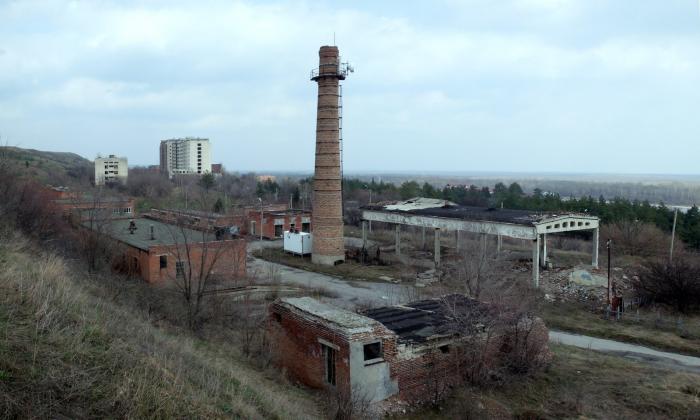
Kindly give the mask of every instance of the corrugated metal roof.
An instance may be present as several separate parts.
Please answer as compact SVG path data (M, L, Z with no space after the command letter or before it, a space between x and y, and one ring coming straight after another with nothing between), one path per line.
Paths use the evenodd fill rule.
M575 213L560 213L485 207L463 206L444 200L421 198L414 199L398 202L377 204L363 207L364 210L370 210L412 214L421 216L436 217L464 220L496 222L532 226L546 220L553 219L561 216L594 217Z
M400 342L422 343L432 338L464 333L458 329L462 326L464 318L474 314L481 316L488 310L486 305L463 295L455 294L437 298L418 301L407 304L377 308L364 311L365 315L379 322L397 334ZM475 316L475 323L480 319Z

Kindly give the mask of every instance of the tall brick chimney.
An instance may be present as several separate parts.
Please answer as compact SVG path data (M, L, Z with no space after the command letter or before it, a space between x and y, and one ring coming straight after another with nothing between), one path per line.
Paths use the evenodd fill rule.
M339 81L344 80L347 73L347 67L339 62L339 49L335 46L322 46L319 51L319 68L312 71L311 80L318 82L318 92L315 167L312 224L313 234L312 263L332 266L345 260L343 231L342 208L342 193L339 113Z

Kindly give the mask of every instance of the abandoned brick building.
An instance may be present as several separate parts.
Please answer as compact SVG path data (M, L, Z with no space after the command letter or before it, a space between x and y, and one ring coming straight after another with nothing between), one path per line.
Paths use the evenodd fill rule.
M240 277L246 275L246 244L244 239L231 239L217 240L213 234L180 227L146 219L112 219L97 227L100 234L110 239L117 250L114 262L115 268L137 275L151 284L181 277L189 267L196 274L203 266L203 270L221 278Z
M393 397L406 401L425 401L434 399L451 387L463 381L463 373L459 368L464 359L460 357L458 349L462 339L460 332L464 325L456 321L463 314L467 314L485 305L461 295L451 295L441 298L423 300L401 305L372 309L360 314L335 307L309 297L283 298L271 305L268 330L276 352L275 361L293 377L308 386L316 388L332 388L374 402ZM547 332L541 321L537 326L539 335Z
M72 218L76 220L84 220L88 218L133 218L135 214L135 202L133 198L117 196L97 196L73 190L67 187L46 186L42 188L42 196L44 196L51 207L58 213L64 216Z
M261 213L260 209L251 207L246 209L247 233L254 236L260 236L260 226L262 225L262 236L267 239L279 238L283 236L284 231L289 231L298 230L301 232L311 232L311 213L305 210L281 208L279 209L263 209L262 214L262 224L261 222Z
M243 213L223 214L196 210L184 209L152 209L149 213L144 215L144 217L160 221L166 223L183 225L194 230L213 232L224 230L230 233L234 232L241 233L241 227L245 225L245 219Z

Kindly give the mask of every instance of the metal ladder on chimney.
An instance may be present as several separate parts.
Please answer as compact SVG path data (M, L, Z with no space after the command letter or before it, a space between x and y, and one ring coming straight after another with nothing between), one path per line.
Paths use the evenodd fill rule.
M342 132L343 118L343 114L342 85L339 84L338 109L339 137L340 167L341 189L341 213L344 220L344 180L343 157L343 136Z

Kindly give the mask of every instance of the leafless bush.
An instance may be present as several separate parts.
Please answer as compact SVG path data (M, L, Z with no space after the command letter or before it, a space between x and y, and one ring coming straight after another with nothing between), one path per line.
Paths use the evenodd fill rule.
M650 260L645 262L639 275L633 281L633 286L637 294L646 300L670 305L683 314L700 308L700 265L693 261L687 256L679 255L672 262L656 260Z
M548 237L553 241L552 244L554 249L561 250L570 251L585 252L589 252L590 244L583 240L578 238L571 237L561 234L557 235L552 235Z
M130 195L137 197L143 197L151 199L159 199L167 197L172 193L173 187L173 183L164 175L157 172L153 172L146 168L130 168L127 186L127 190Z
M351 392L336 388L328 389L325 394L325 404L327 408L328 417L337 420L343 420L366 419L374 417L371 408L371 400L367 394L355 386Z
M542 369L549 363L551 356L548 347L548 332L542 321L533 314L537 300L536 295L526 286L513 285L509 288L504 288L502 283L494 282L483 284L482 301L470 306L465 310L456 310L453 317L455 331L460 337L461 344L458 349L461 361L459 365L467 382L476 385L501 384L514 375L527 375Z
M637 221L621 221L611 224L601 226L601 238L608 239L612 239L617 252L627 255L631 255L645 257L657 256L666 252L669 242L668 235L663 232L657 227L651 224Z
M446 264L447 276L446 280L452 284L460 291L475 299L479 299L487 287L494 289L496 288L495 283L505 283L508 279L508 271L501 257L497 254L495 249L490 248L488 242L484 240L468 241L463 244L459 258L453 263Z

